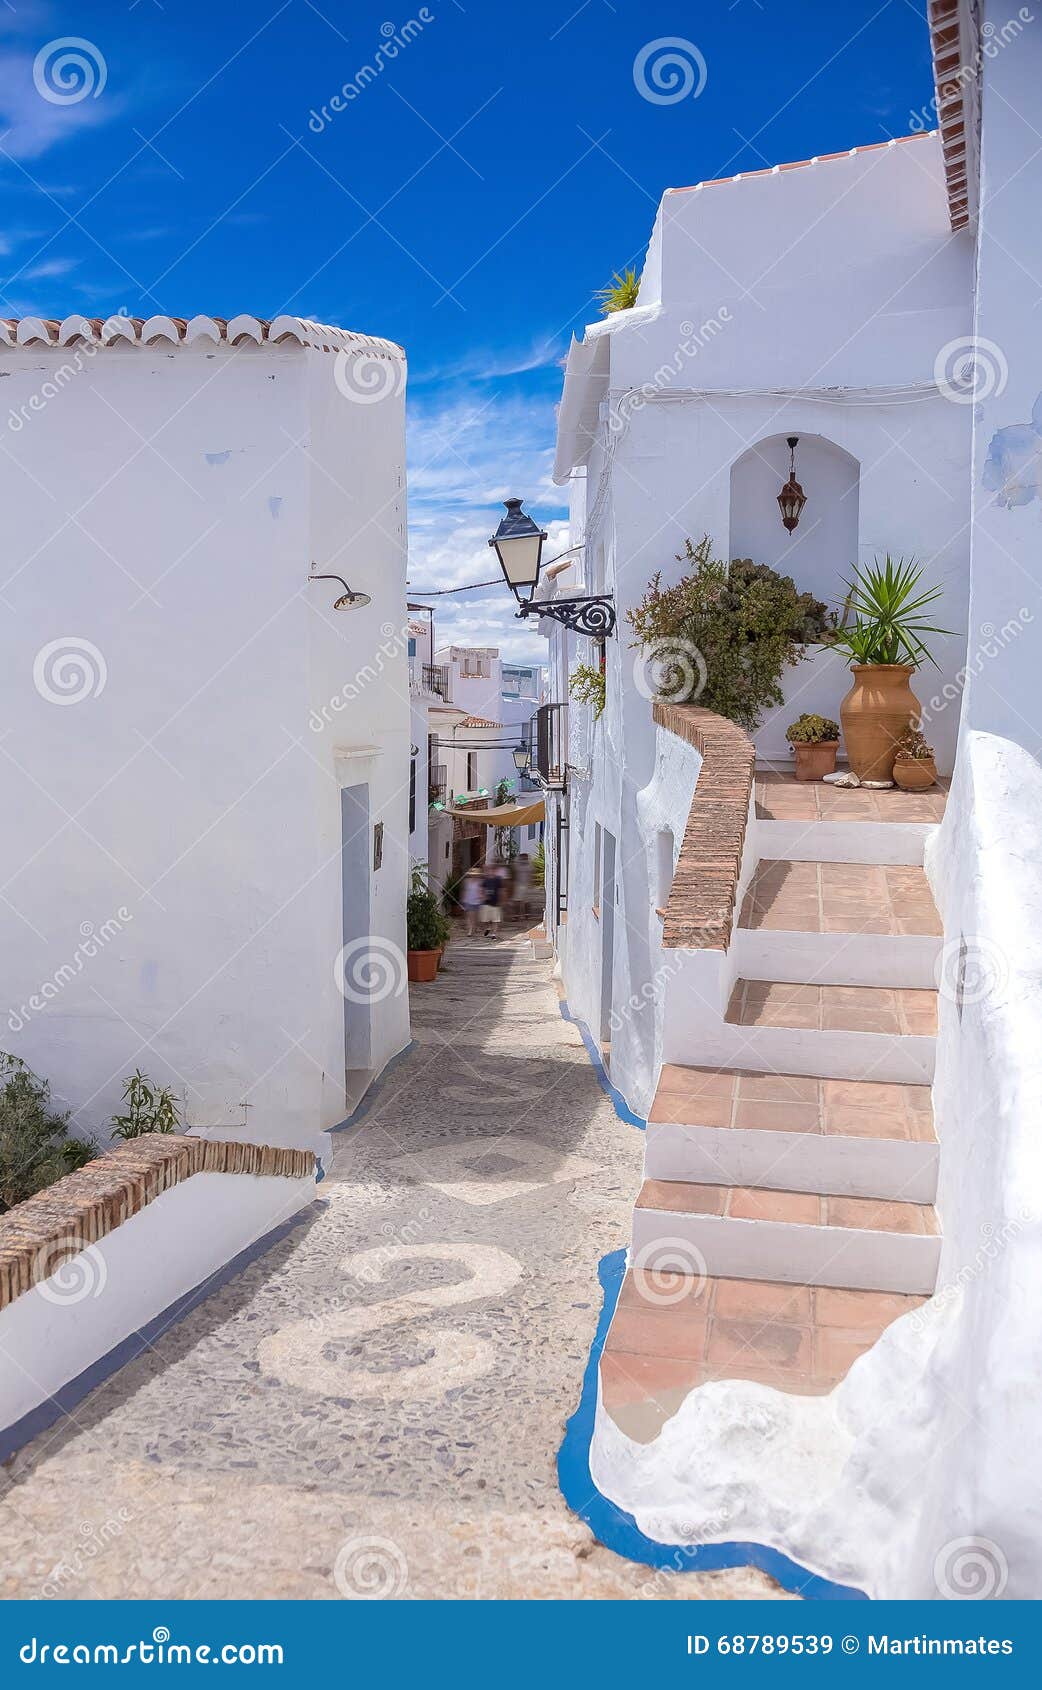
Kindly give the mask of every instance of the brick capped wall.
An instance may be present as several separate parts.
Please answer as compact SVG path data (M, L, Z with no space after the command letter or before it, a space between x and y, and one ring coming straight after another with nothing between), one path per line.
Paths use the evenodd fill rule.
M105 1236L173 1186L200 1172L212 1172L304 1178L315 1173L315 1155L309 1151L206 1140L182 1135L149 1134L130 1142L67 1176L0 1216L0 1309L55 1272L62 1263Z
M691 743L703 756L664 919L663 944L668 947L727 950L730 940L754 775L755 749L745 732L729 720L697 706L656 701L652 707L656 723Z

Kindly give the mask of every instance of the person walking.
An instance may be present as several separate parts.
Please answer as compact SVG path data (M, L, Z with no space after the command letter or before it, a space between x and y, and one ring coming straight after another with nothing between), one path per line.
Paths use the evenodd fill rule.
M502 871L496 864L486 864L486 871L482 882L483 902L480 914L484 927L484 936L489 939L498 939L502 913L501 905L503 881Z
M515 861L514 870L513 899L516 913L524 917L528 917L531 882L531 865L528 853L521 853Z
M466 871L460 886L460 902L463 907L467 937L475 937L480 907L483 901L483 884L481 871L473 866Z

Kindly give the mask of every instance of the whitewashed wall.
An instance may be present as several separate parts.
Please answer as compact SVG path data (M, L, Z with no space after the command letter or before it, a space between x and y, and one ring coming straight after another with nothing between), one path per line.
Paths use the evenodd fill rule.
M0 353L9 429L0 474L7 524L4 643L0 682L7 823L0 844L7 1047L50 1080L78 1130L105 1138L124 1076L136 1065L189 1097L189 1121L269 1143L309 1143L344 1114L344 1004L332 972L341 943L340 786L345 753L364 751L374 819L385 821L384 866L373 879L371 930L384 945L403 945L409 712L404 639L404 458L402 394L364 405L339 391L333 356L301 349L234 349L202 345L103 350L18 429L10 423L66 355L46 350ZM374 1068L408 1041L407 999L402 991L373 1008ZM373 595L369 608L334 614L335 583L307 584L311 562ZM83 698L54 703L61 652L79 647Z

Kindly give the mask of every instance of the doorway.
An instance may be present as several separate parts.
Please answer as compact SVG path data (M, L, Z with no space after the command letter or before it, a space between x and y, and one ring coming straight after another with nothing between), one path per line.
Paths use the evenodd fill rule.
M370 785L366 782L342 788L341 795L342 818L342 969L345 1035L345 1084L349 1101L365 1089L372 1066L371 1005L366 991L355 989L354 983L367 977L364 954L371 932L370 899Z

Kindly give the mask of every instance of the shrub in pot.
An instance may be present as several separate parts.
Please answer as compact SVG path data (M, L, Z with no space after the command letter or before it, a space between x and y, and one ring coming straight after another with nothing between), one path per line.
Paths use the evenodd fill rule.
M839 708L850 768L863 781L890 781L901 738L920 714L920 705L911 689L910 678L924 660L934 662L923 637L950 632L926 623L922 612L940 596L941 588L921 589L923 569L914 559L893 561L888 553L884 562L856 568L849 583L845 619L832 636L832 643L849 657L854 682Z
M835 770L839 736L839 725L833 720L814 713L804 713L786 729L786 737L795 753L795 777L797 781L817 781Z
M408 979L415 983L425 983L433 980L437 973L441 953L450 934L450 925L442 910L438 897L430 888L426 864L413 866L411 880L411 887L406 906Z
M908 792L924 791L936 784L937 774L933 750L926 742L919 727L911 727L903 735L895 758L893 776L896 785L901 789Z

